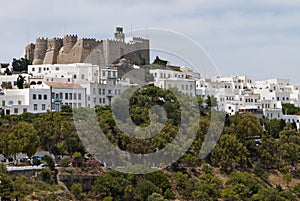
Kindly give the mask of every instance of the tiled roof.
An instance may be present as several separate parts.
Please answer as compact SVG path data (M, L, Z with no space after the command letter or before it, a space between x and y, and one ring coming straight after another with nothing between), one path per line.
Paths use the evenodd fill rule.
M51 86L61 87L74 88L82 88L80 84L68 83L54 82L45 82L46 85Z

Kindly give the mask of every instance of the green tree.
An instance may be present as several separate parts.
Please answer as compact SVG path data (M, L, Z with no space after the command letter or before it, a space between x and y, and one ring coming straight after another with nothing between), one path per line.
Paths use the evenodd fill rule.
M25 78L25 77L20 74L17 79L17 86L19 89L23 89L24 88Z
M295 130L294 130L290 124L287 124L287 125L281 133L280 131L279 137L280 135L279 144L280 150L280 154L286 165L291 165L289 166L295 167L298 162L300 159L300 137L299 133Z
M209 108L212 107L218 106L217 105L217 99L213 96L208 96L206 100L205 101L205 102Z
M13 182L8 174L6 167L4 164L0 163L0 195L3 196L10 196L13 192L14 191L13 186Z
M2 82L1 87L4 89L12 89L12 85L11 82Z
M231 200L251 200L251 197L255 194L257 194L262 187L262 181L253 174L250 174L246 172L233 172L230 176L225 183L225 188L223 192L222 193L222 197Z
M40 114L34 121L34 125L40 137L40 145L46 150L55 155L66 154L74 153L75 151L79 151L83 154L85 150L77 134L73 121L64 116L62 116L60 112L53 112L47 111L47 114Z
M153 62L153 64L161 65L162 66L166 66L168 62L168 61L160 59L157 55L155 59Z
M239 164L241 167L245 167L247 163L247 157L249 153L246 147L237 139L235 135L231 135L225 134L226 135L222 135L220 139L218 144L217 144L212 152L210 157L212 162L219 167L226 173L229 173L233 171L235 167Z
M148 197L147 200L148 201L167 201L167 199L163 199L165 198L161 195L157 193L154 193Z
M32 124L25 122L19 122L14 126L13 126L10 132L6 137L5 141L7 144L7 149L8 153L5 154L8 155L12 155L16 158L16 154L19 153L26 153L29 157L33 156L37 149L39 142L39 138L35 129Z
M80 152L75 152L72 156L72 157L75 161L75 164L73 164L77 167L78 167L82 166L83 162L83 158Z
M150 181L148 180L143 180L145 179L138 181L138 183L134 192L134 199L138 201L142 201L147 200L148 197L154 193L156 193L160 194L162 192L160 188L159 188Z
M55 163L52 157L48 155L45 155L43 158L43 159L47 164L51 171L53 171L55 168Z
M125 191L126 187L130 185L131 183L128 177L128 175L115 171L110 171L107 173L99 176L92 187L92 191L102 198L102 199L106 197L110 196L115 200L121 201L122 197L125 193Z
M76 183L72 185L71 188L71 193L75 195L76 198L81 199L83 195L82 194L82 185L80 183Z
M12 75L12 73L10 69L8 68L6 68L4 72L6 75Z
M66 113L72 113L72 108L68 105L63 105L61 108L61 112Z
M24 71L28 71L28 65L30 65L33 63L29 60L24 58L17 59L15 57L12 62L13 71L17 71L20 72Z

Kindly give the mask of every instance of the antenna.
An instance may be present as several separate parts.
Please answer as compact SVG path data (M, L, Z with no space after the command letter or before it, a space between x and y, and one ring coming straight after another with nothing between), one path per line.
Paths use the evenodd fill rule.
M27 44L29 44L29 29L27 29L27 34L26 32L27 36Z

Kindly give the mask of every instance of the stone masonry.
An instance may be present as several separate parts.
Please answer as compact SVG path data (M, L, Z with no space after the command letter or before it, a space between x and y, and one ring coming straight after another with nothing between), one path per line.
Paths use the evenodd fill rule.
M141 65L148 64L150 59L149 40L144 38L134 37L129 41L125 43L125 35L123 32L123 28L117 27L114 35L114 39L100 40L100 41L93 38L84 38L78 39L77 35L66 35L62 38L37 38L36 43L27 45L25 49L25 57L33 62L33 65L46 64L59 64L82 63L90 63L98 65L108 65L118 63L120 59L124 58L130 61L131 64Z

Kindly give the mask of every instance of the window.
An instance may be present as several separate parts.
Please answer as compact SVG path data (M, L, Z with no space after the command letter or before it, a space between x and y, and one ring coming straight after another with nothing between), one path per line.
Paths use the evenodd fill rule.
M81 103L78 103L78 107L80 108L81 107Z
M102 94L105 95L105 89L102 89Z
M73 103L73 108L77 108L77 104L75 103Z
M101 89L99 89L99 95L101 95Z
M22 101L20 99L18 102L18 105L21 105L22 103Z
M2 100L2 106L5 106L5 100Z
M68 93L65 93L65 99L68 100Z
M51 98L54 99L55 93L53 91L51 94Z
M56 67L55 70L58 71L59 71L59 67Z
M77 100L77 95L78 94L74 93L74 98L73 96L74 100Z
M14 114L18 114L18 108L14 108Z
M35 71L35 68L32 68L32 71Z
M77 77L77 75L73 75L73 78L76 79Z
M81 100L81 94L79 92L78 96L78 100Z
M103 98L103 104L105 104L105 98Z
M37 111L36 110L38 109L38 105L36 104L33 105L33 110Z
M69 93L69 99L72 100L72 93Z
M99 104L103 103L102 102L102 98L99 98Z
M33 94L33 100L36 100L36 94Z
M27 112L27 108L23 108L23 113L26 113Z
M59 94L55 94L55 98L58 99L59 98Z
M44 94L44 100L47 100L47 94Z
M81 76L82 81L84 78L85 80L85 77L83 73Z
M88 96L88 101L90 101L90 96Z
M13 105L13 101L9 101L8 104L9 105Z
M46 105L44 104L42 104L42 109L43 111L46 110Z

